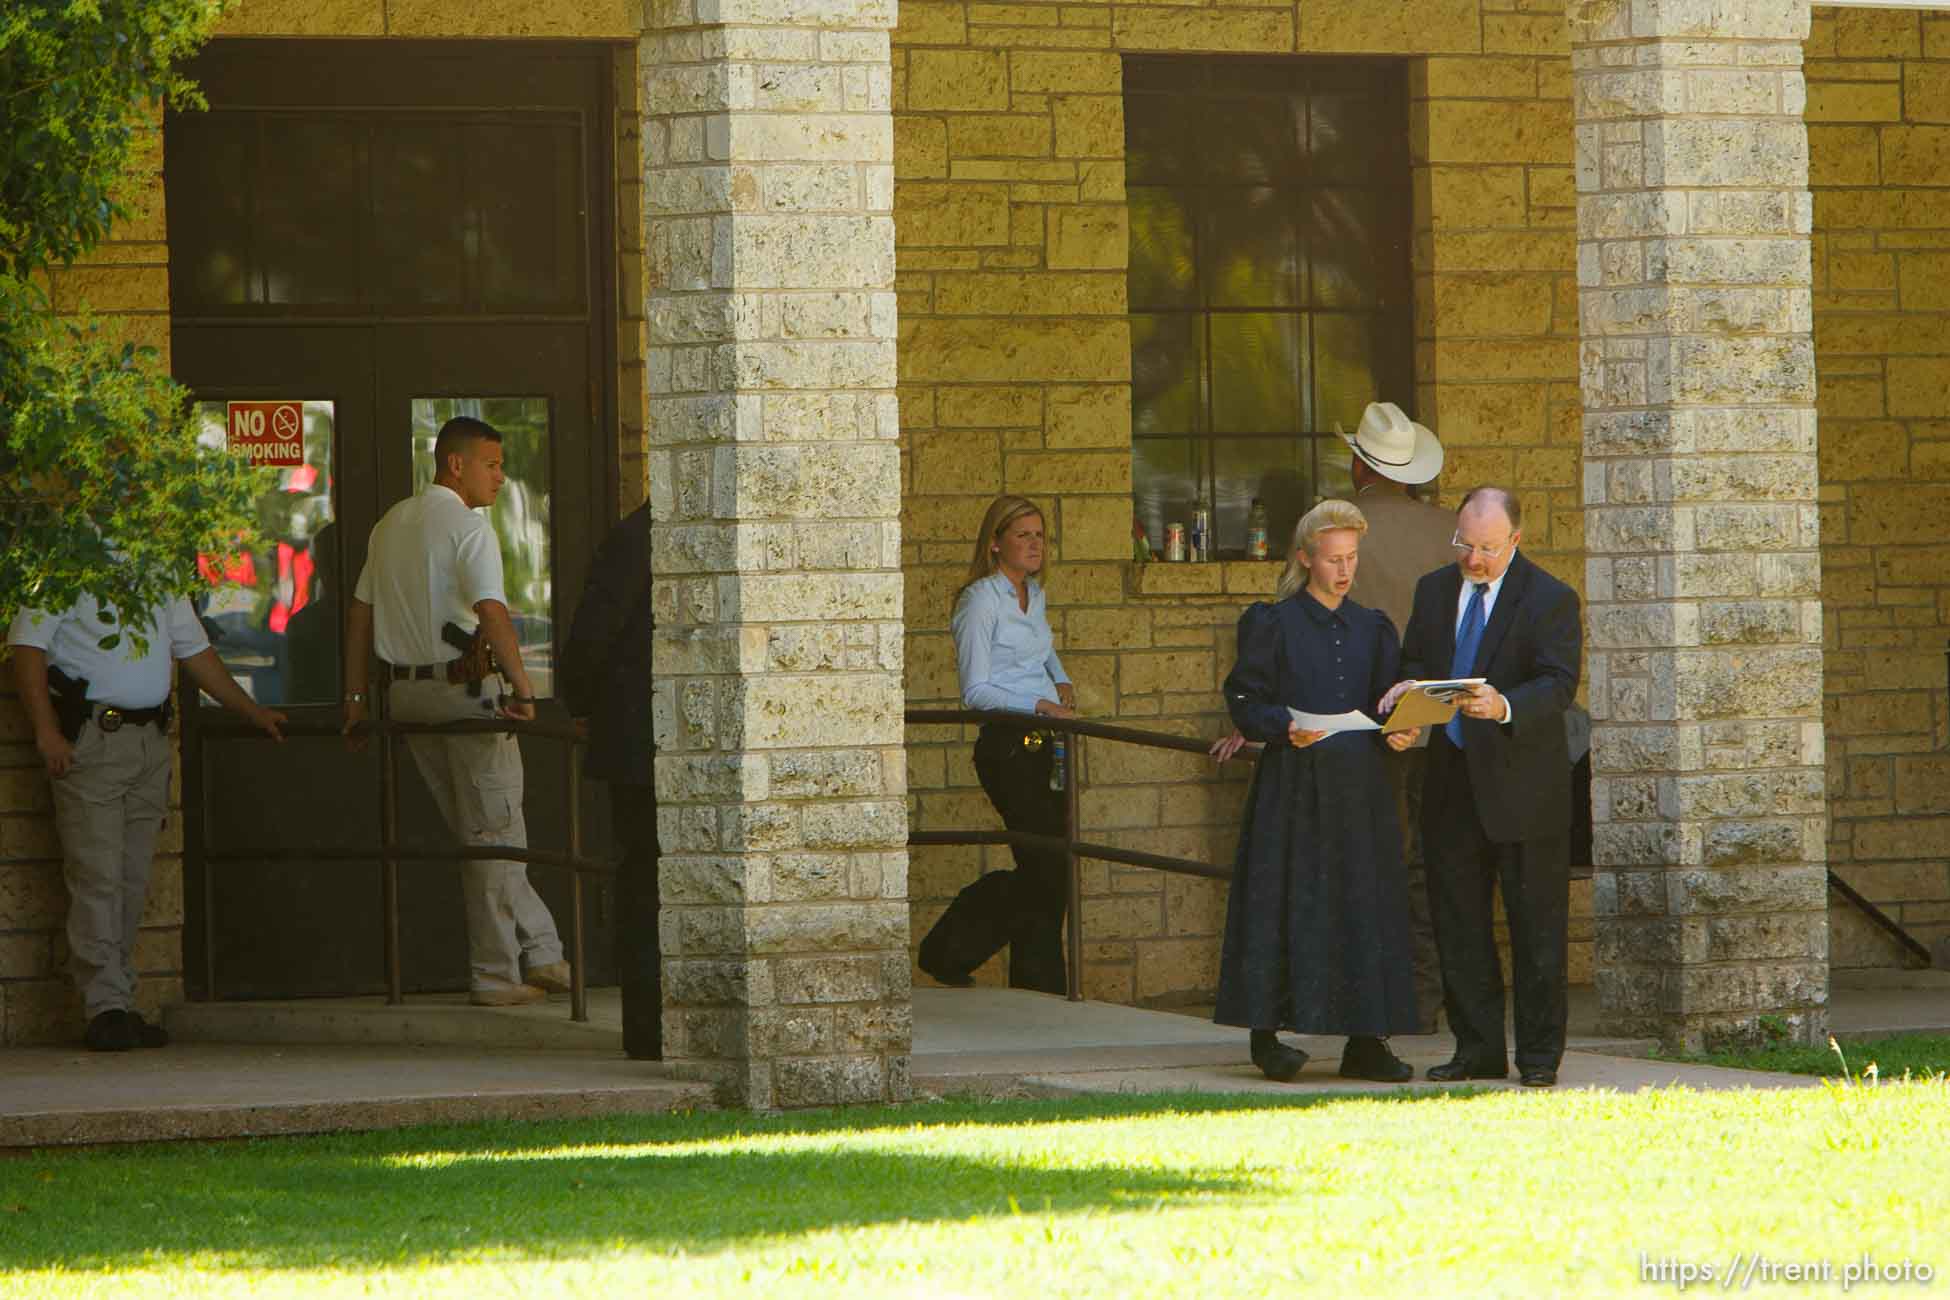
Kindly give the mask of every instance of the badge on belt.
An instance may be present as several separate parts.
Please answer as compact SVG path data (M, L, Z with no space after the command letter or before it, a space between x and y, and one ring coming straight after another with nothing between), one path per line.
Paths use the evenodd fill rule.
M1031 730L1023 733L1022 742L1024 750L1031 753L1039 751L1044 747L1045 737L1043 731Z

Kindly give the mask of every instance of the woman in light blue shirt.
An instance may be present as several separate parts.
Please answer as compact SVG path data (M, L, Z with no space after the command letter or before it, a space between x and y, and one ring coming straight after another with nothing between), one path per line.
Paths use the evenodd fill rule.
M984 518L967 578L956 594L952 623L963 706L970 709L1005 710L1025 715L1023 721L984 723L975 746L975 768L984 790L1009 829L1058 836L1065 832L1065 798L1051 787L1052 756L1047 733L1036 728L1033 716L1074 717L1074 690L1053 647L1038 575L1044 564L1045 526L1041 510L1026 498L1004 495L991 504ZM1061 934L1067 899L1067 858L1062 852L1014 847L1016 869L986 874L961 892L919 946L920 969L942 984L962 987L972 983L972 972L1005 944L1010 948L1009 985L1060 994L1066 990Z

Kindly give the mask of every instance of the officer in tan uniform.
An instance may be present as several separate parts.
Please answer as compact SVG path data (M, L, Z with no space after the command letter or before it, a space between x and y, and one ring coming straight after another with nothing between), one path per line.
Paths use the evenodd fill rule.
M1428 573L1454 563L1455 515L1415 498L1411 489L1434 479L1441 471L1445 455L1438 439L1429 429L1410 420L1396 404L1370 403L1354 435L1336 429L1349 446L1356 504L1368 522L1349 599L1386 613L1400 635L1406 628L1417 582ZM1419 829L1419 809L1426 736L1413 749L1389 753L1387 765L1400 814L1414 941L1415 984L1421 1033L1434 1033L1442 995ZM1223 762L1243 747L1244 738L1236 731L1213 745L1211 753Z
M432 723L500 717L533 720L535 698L505 597L500 547L490 523L478 510L493 503L503 483L501 434L483 421L457 416L444 424L435 439L435 479L421 494L392 506L373 529L364 568L348 606L344 731L356 748L367 711L367 669L374 653L388 691L388 716L401 722ZM502 1006L532 1002L570 988L570 973L554 921L518 861L464 861L462 875L470 954L470 1000L477 1005ZM517 741L510 734L410 735L407 744L450 829L464 844L526 846L522 767ZM512 693L499 693L493 680L471 684L450 680L449 667L462 653L442 632L448 623L469 637L479 629Z
M51 783L70 905L66 926L72 970L88 1019L84 1043L94 1051L166 1046L168 1033L135 1010L134 946L144 909L154 849L168 810L172 749L168 737L172 660L205 692L279 741L285 714L258 705L230 678L187 599L179 596L151 609L146 621L110 618L91 596L62 611L22 609L9 628L14 680Z

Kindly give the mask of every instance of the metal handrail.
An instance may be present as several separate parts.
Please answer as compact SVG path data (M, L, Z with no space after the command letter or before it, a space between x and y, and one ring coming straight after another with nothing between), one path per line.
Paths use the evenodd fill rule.
M370 718L361 724L358 735L380 738L381 796L381 842L376 851L382 866L383 946L387 971L387 1005L404 1004L398 896L399 865L403 862L433 862L506 860L567 870L571 888L570 950L572 1022L588 1021L585 969L583 883L584 875L615 876L614 867L582 857L581 771L576 754L586 739L573 725L511 719L473 719L442 723L419 723ZM409 849L399 844L397 743L402 736L414 735L509 734L563 742L569 825L566 852L507 845L460 845L435 849ZM371 860L374 848L308 849L265 847L202 852L205 864L276 861L338 862ZM270 739L258 727L240 720L216 718L194 724L199 738L199 759L207 764L203 738ZM285 721L279 732L291 739L341 739L343 730L338 723ZM214 943L205 941L206 988L216 989ZM204 904L207 915L215 910L207 873ZM211 787L206 772L200 786L206 791Z
M1065 833L1062 837L1015 831L909 831L908 846L980 845L999 844L1064 851L1068 859L1067 996L1070 1001L1082 1001L1082 925L1081 860L1087 858L1210 879L1231 881L1233 869L1192 860L1077 840L1080 819L1080 758L1085 737L1142 747L1205 754L1211 749L1208 741L1086 720L999 710L909 709L903 715L909 725L995 723L1065 733L1074 738L1064 753Z

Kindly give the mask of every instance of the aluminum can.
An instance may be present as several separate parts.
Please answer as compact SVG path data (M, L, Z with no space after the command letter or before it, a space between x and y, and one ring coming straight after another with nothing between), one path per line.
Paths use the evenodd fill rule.
M1212 552L1210 518L1209 511L1203 508L1196 510L1190 534L1190 558L1194 561L1210 561Z
M1186 527L1180 523L1172 523L1167 526L1165 541L1165 560L1170 561L1184 561L1186 557Z

